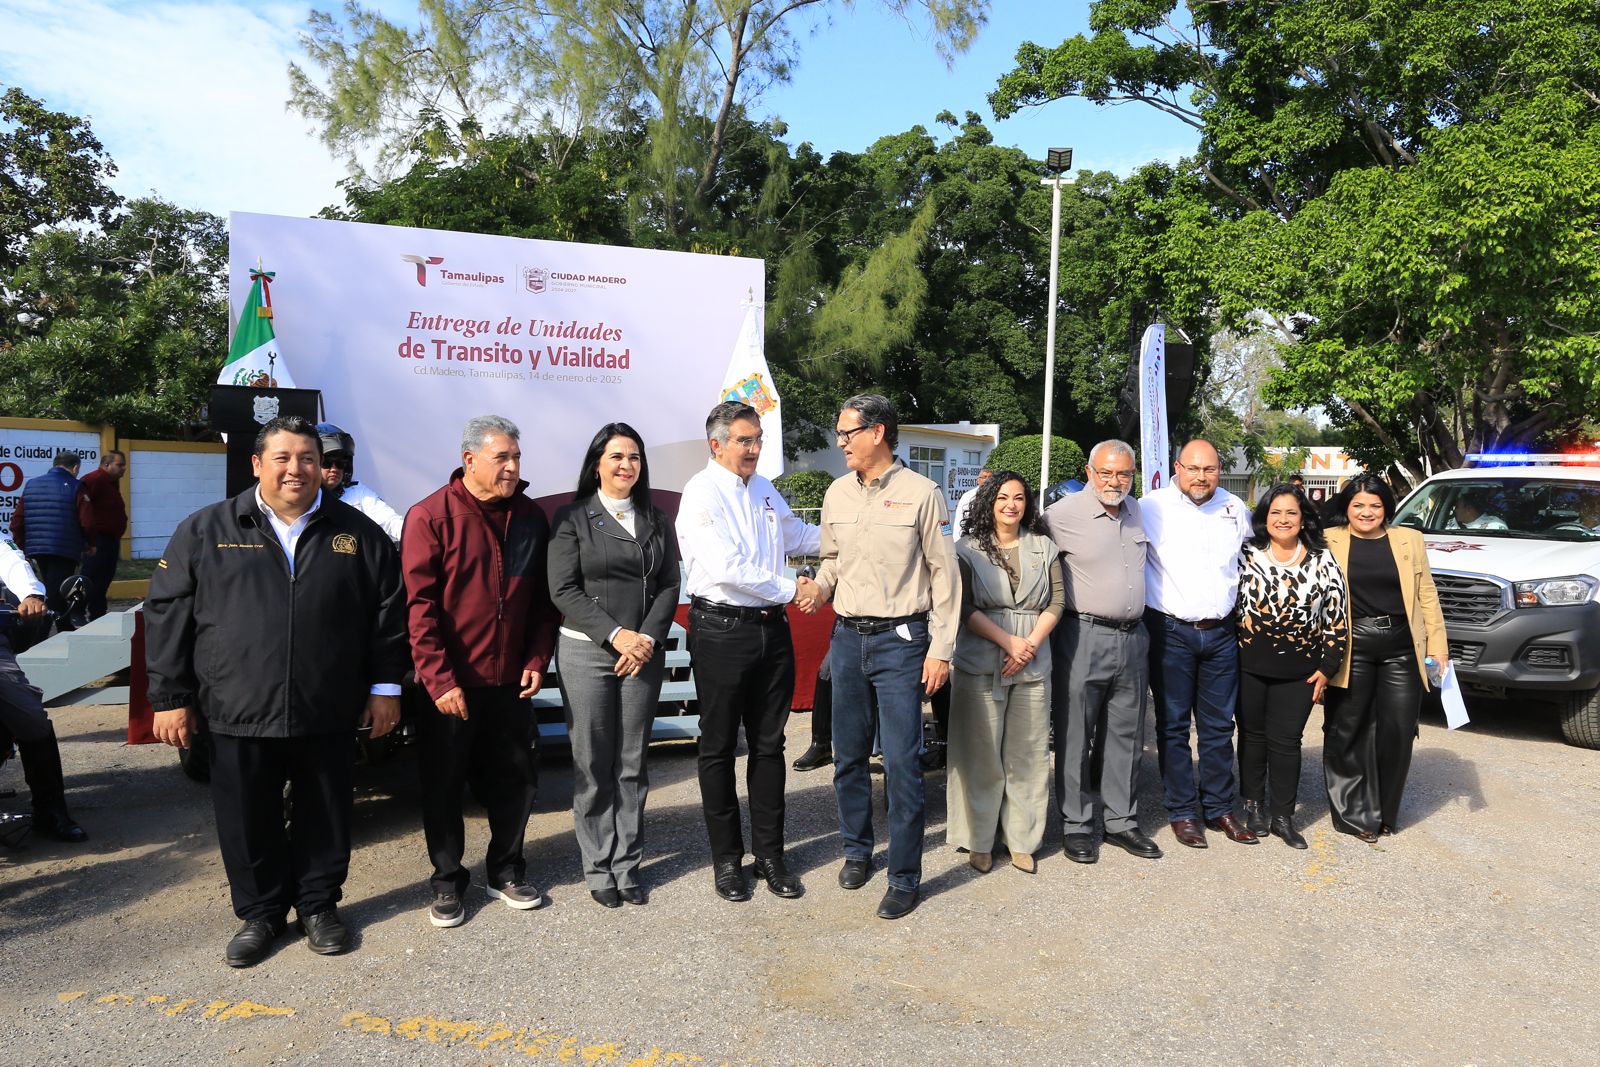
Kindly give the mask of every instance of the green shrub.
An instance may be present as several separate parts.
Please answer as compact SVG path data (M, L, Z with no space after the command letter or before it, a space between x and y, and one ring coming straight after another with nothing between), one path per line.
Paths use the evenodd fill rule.
M775 480L774 485L793 509L807 509L820 508L826 491L835 478L825 471L808 470L788 473Z
M991 451L985 465L992 470L1008 469L1023 474L1034 491L1044 487L1037 486L1042 457L1042 435L1035 434L1016 437L1002 442ZM1074 441L1058 436L1052 436L1049 486L1071 478L1084 479L1085 458L1081 449Z

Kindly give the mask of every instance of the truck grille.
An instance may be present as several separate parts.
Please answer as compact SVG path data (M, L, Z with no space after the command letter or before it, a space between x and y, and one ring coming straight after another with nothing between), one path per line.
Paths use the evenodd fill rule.
M1450 658L1458 667L1471 668L1476 666L1481 656L1484 644L1456 641L1450 641L1448 645Z
M1566 646L1546 645L1529 645L1524 653L1523 658L1529 667L1560 670L1566 670L1571 666Z
M1487 623L1502 612L1503 598L1500 587L1486 580L1435 573L1434 579L1444 617L1447 622L1463 623L1479 625Z

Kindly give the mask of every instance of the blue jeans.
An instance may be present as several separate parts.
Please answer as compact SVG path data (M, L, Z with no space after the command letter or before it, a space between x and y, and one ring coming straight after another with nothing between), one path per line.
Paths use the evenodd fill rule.
M834 782L845 858L869 861L875 844L872 820L872 788L869 767L876 727L880 732L886 781L889 838L887 882L893 888L909 892L919 887L924 826L924 781L919 757L921 742L922 671L929 645L928 625L923 621L904 624L909 640L893 630L864 636L838 622L835 626L830 654L834 703L832 728L835 769ZM877 723L872 713L872 694L877 697Z
M1233 736L1239 685L1239 662L1236 632L1232 624L1201 630L1149 609L1145 619L1150 638L1150 682L1157 710L1159 763L1163 781L1164 803L1172 820L1197 818L1200 810L1208 820L1232 813L1235 795ZM1199 786L1190 752L1191 715L1198 740Z

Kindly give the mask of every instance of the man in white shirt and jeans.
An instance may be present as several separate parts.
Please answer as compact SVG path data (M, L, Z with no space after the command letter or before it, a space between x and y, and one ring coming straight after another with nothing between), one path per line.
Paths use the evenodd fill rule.
M1249 506L1220 485L1221 464L1216 448L1206 440L1193 440L1180 450L1172 484L1155 490L1141 499L1144 528L1150 542L1146 566L1146 624L1149 635L1150 680L1157 711L1159 761L1166 807L1176 840L1192 848L1208 847L1201 824L1239 843L1254 844L1257 839L1233 812L1235 789L1233 734L1239 684L1239 665L1235 615L1242 543L1253 533ZM1198 783L1190 753L1191 717L1198 737Z
M676 524L690 606L688 641L694 660L700 716L699 780L712 853L715 889L725 900L747 901L752 893L743 869L744 847L735 778L735 757L742 723L749 751L747 774L755 874L779 897L797 897L804 891L798 878L787 871L783 857L785 764L784 736L794 685L795 659L785 606L809 589L808 601L817 591L808 579L784 577L785 559L792 555L817 555L820 547L820 531L797 518L769 480L755 472L764 441L758 414L747 404L726 401L712 409L705 426L712 459L684 487Z

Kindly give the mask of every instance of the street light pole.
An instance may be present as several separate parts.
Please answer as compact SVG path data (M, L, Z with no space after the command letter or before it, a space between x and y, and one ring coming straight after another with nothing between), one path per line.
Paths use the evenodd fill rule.
M1046 168L1052 175L1040 183L1052 186L1052 206L1047 327L1043 430L1039 503L1040 509L1044 508L1048 489L1053 427L1053 403L1055 368L1055 340L1057 307L1061 196L1062 185L1073 183L1074 179L1062 175L1072 166L1072 148L1050 148L1047 154Z

